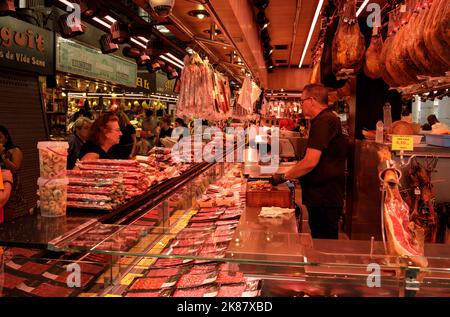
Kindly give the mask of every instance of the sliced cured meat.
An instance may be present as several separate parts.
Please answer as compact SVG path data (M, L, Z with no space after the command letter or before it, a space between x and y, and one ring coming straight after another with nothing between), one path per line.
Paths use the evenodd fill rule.
M173 297L213 297L217 296L218 290L217 286L213 285L209 286L205 286L197 288L180 289L176 289L173 295Z
M14 256L21 256L29 258L35 257L39 257L39 256L42 252L42 251L34 249L16 248L9 248L5 250L5 254L7 254L8 253L13 255Z
M177 267L175 268L171 268L153 269L149 270L146 275L148 277L158 277L171 276L175 276L179 274L180 270L181 269Z
M100 273L104 270L105 267L103 265L99 265L82 263L77 263L80 265L81 271L81 272L90 274L95 275L99 274ZM103 256L102 258L104 258Z
M211 263L213 264L200 264L194 265L191 269L189 273L192 274L205 274L209 273L216 272L218 271L218 267L216 263Z
M218 291L217 297L242 297L243 293L244 293L246 286L245 284L240 284L238 285L226 285L220 286L219 293Z
M185 274L181 276L177 283L177 287L178 289L183 288L188 288L201 286L209 284L215 282L217 278L217 274L214 272L209 272L211 273L196 274L188 273L190 274Z
M245 282L245 279L243 273L238 271L239 272L227 271L220 271L217 278L216 282L220 284L227 284L240 283Z
M160 267L177 266L188 263L192 261L192 259L172 259L160 258L154 263L153 267Z
M42 264L32 262L28 262L20 268L20 271L26 273L36 275L40 275L46 271L51 267L50 265Z
M22 283L27 279L23 278L22 278L12 274L7 273L3 273L3 279L2 281L3 283L0 287L2 286L3 287L9 289L13 289L18 285Z
M45 283L43 283L33 290L32 293L33 294L40 297L68 297L73 293L74 289L70 289Z
M172 244L171 243L171 247L186 247L199 246L203 244L205 240L204 238L200 239L182 239L174 240Z
M177 281L177 277L171 276L170 277L166 276L164 277L151 277L137 278L129 289L132 290L157 290L170 287L175 285Z

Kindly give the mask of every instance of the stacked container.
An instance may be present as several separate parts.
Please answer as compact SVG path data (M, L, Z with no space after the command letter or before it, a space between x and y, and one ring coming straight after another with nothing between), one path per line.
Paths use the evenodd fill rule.
M67 195L67 187L69 182L67 176L67 159L69 146L67 142L53 142L39 142L37 146L39 151L40 165L40 177L38 180L41 216L45 217L58 217L66 215Z

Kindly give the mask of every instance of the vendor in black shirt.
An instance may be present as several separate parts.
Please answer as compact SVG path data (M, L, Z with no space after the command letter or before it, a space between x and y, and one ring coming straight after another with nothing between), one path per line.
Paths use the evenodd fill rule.
M110 112L102 114L98 119L96 119L91 128L91 132L88 141L81 147L80 156L81 161L101 159L114 159L115 157L108 153L108 152L113 145L118 144L122 133L119 126L119 122L118 117L113 113Z
M338 224L342 211L344 199L345 177L345 167L347 148L347 139L342 133L340 120L328 107L328 90L321 84L311 84L304 88L302 96L302 108L305 115L311 118L311 125L306 153L303 159L288 171L284 176L289 179L300 178L302 189L302 202L308 209L311 233L313 238L330 239L338 239Z

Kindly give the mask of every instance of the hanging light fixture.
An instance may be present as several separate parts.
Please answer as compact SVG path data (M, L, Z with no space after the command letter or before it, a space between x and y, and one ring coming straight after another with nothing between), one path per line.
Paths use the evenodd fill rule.
M162 17L166 17L169 16L175 4L175 0L150 0L148 1L151 7L158 15Z

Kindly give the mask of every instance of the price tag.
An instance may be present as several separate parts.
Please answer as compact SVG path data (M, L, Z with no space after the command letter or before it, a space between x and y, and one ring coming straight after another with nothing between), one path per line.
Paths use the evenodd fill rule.
M403 135L393 135L392 138L392 150L394 151L398 151L402 150L407 151L413 151L414 149L414 140L413 136Z

